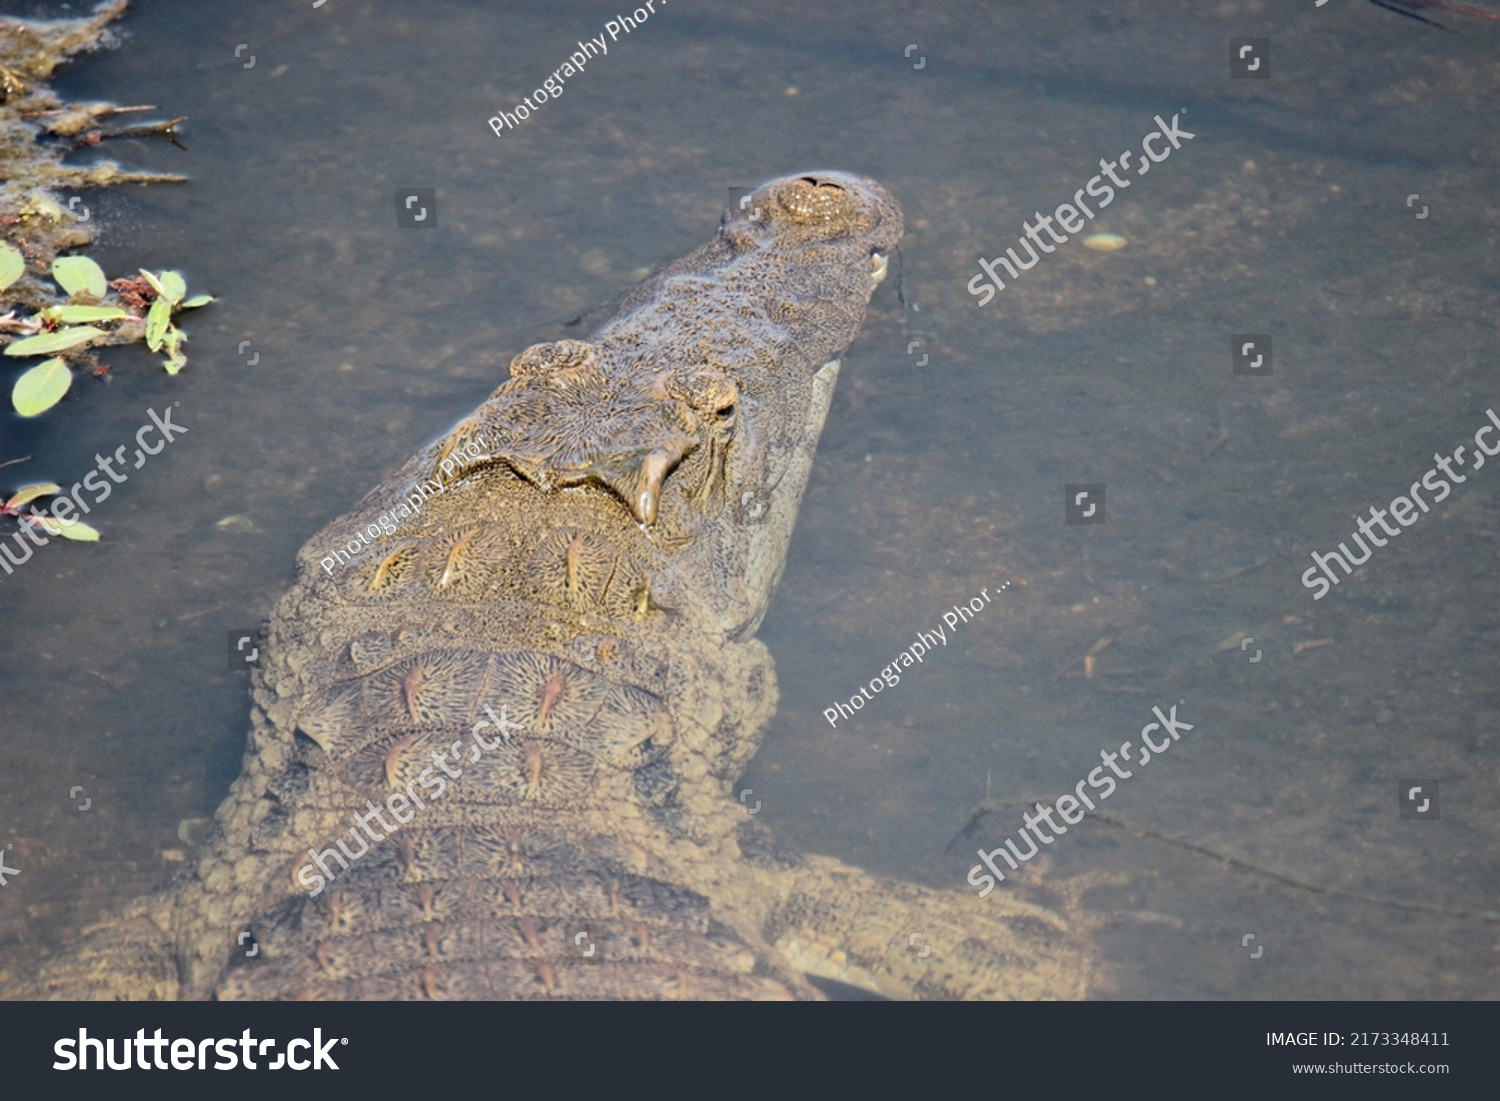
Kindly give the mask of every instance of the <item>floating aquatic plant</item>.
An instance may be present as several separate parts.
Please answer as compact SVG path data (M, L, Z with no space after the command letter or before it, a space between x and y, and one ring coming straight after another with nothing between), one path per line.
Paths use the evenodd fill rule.
M187 362L181 348L187 337L173 320L177 311L199 307L214 300L209 294L187 298L184 278L176 271L153 273L142 269L139 277L108 282L98 264L86 257L66 256L55 259L50 274L68 298L63 303L44 307L29 317L17 317L14 310L0 318L0 329L22 334L3 349L7 357L54 356L22 374L12 389L12 405L22 416L35 416L56 404L71 387L72 371L63 352L75 355L92 347L144 340L151 352L167 352L162 366L174 376ZM0 293L24 273L24 258L11 246L0 242Z
M47 85L55 69L73 55L112 43L109 25L126 12L127 0L106 0L90 15L79 19L29 20L0 16L0 340L6 358L45 357L14 380L10 403L21 415L34 416L54 407L67 393L80 367L102 377L109 369L96 361L96 348L139 341L164 356L163 367L174 376L187 362L182 349L187 337L175 322L179 312L212 302L208 295L188 297L184 278L175 271L148 272L110 281L96 262L76 253L93 242L97 226L80 196L63 193L124 183L185 182L183 176L129 171L107 158L86 164L64 163L73 151L97 147L110 138L161 134L180 147L175 130L183 118L119 125L117 116L156 110L150 106L120 106L104 103L65 103ZM25 510L25 506L62 490L52 482L35 482L0 498L0 518L13 518L51 535L77 541L96 541L100 534L87 524ZM26 460L0 461L0 468Z
M0 516L8 516L40 526L48 535L59 536L73 541L94 542L100 539L99 532L87 524L76 520L65 524L53 517L39 513L22 511L23 506L41 497L62 494L62 487L53 483L38 483L20 488L8 501L0 502Z
M91 243L95 229L86 206L76 211L77 196L64 202L60 190L107 186L127 182L183 182L182 176L130 172L107 160L87 165L64 164L64 158L76 148L97 146L107 138L161 133L176 141L175 129L182 119L112 127L112 116L155 108L63 103L45 84L57 66L70 56L106 43L109 24L125 12L126 0L110 0L84 19L39 21L0 17L0 297L0 340L6 357L49 357L24 372L12 385L12 406L23 415L34 416L54 406L68 391L77 367L103 376L109 368L99 365L93 349L143 340L151 351L164 354L163 367L174 375L187 363L182 347L187 337L174 321L178 312L213 301L206 294L188 298L183 277L175 271L150 272L109 282L97 263L85 256L67 254Z

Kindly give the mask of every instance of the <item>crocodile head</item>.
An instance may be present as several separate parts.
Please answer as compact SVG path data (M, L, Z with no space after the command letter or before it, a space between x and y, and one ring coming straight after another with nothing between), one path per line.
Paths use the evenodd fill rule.
M428 477L450 484L482 469L501 467L545 492L603 491L662 544L678 546L705 536L719 568L735 563L735 608L726 610L737 634L758 623L774 586L836 378L839 354L856 337L872 290L885 275L887 254L903 232L900 207L879 183L845 173L818 172L770 180L724 216L716 239L656 274L627 297L619 314L588 341L565 340L531 346L511 361L510 379L432 451Z
M722 468L725 450L735 431L737 390L730 376L703 366L644 372L609 373L597 345L581 341L566 340L530 346L510 364L511 381L449 436L437 453L434 476L443 480L461 479L479 468L500 465L544 490L593 484L606 489L644 526L656 521L665 479L688 456L702 449L710 455L709 473Z

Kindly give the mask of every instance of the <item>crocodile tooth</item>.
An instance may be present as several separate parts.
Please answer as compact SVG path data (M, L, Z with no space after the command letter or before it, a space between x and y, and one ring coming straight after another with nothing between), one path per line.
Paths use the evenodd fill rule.
M655 523L662 485L666 476L681 457L677 454L660 449L652 451L641 463L637 474L635 491L630 500L632 513L640 523L648 525Z

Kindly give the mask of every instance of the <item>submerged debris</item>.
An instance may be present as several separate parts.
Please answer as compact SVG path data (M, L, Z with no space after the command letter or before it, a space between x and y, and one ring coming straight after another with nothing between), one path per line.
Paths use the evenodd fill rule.
M113 43L109 25L126 11L127 0L108 0L87 19L39 21L0 17L0 296L0 336L7 357L54 355L16 380L11 402L22 415L36 415L66 394L74 366L105 376L90 348L145 340L152 351L166 351L165 368L174 375L187 361L180 348L186 337L171 321L176 310L206 304L208 296L186 298L183 281L176 272L147 273L107 283L98 265L84 257L61 255L92 243L96 227L77 196L65 199L61 191L129 183L184 182L183 176L127 171L110 159L89 165L64 165L67 154L115 136L163 133L173 138L181 118L120 126L110 124L115 116L153 110L150 106L121 107L110 104L63 103L46 84L56 67L75 54Z

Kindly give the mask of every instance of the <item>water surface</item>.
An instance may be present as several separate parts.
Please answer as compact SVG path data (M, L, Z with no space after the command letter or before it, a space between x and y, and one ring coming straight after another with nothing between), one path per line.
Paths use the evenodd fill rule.
M191 367L170 380L147 357L111 352L111 383L81 379L63 406L34 423L1 425L5 483L76 480L168 403L190 432L131 476L95 514L104 543L53 547L0 583L0 842L21 873L0 894L1 976L192 860L193 819L210 818L240 766L249 677L228 669L226 635L259 622L290 583L298 546L487 394L527 343L579 333L573 322L711 234L730 187L819 166L875 176L903 202L909 234L842 374L781 587L761 634L778 658L782 705L745 782L782 838L878 871L960 891L976 853L1013 837L1028 806L1057 798L1173 702L1195 728L1047 851L1047 878L1094 877L1083 899L1112 974L1099 996L1169 998L1486 998L1499 994L1498 856L1496 466L1476 473L1319 601L1300 582L1305 569L1477 430L1500 400L1495 363L1499 154L1488 119L1500 90L1500 29L1468 22L1449 35L1366 4L982 2L666 4L511 132L488 128L619 11L615 4L136 2L121 46L69 68L62 90L190 115L183 142L121 141L112 152L132 165L190 173L191 184L87 196L105 231L95 255L111 273L174 266L221 300L189 321ZM1117 197L1089 226L1129 242L1104 253L1070 239L982 308L964 288L990 258L1156 127L1157 114L1196 135ZM851 721L823 719L956 604L1010 585ZM1103 482L1106 524L1064 524L1064 485ZM1231 79L1230 38L1270 38L1270 79ZM1271 336L1270 376L1231 374L1231 334ZM397 228L394 191L436 188L436 228ZM1400 817L1401 780L1440 780L1438 820Z

